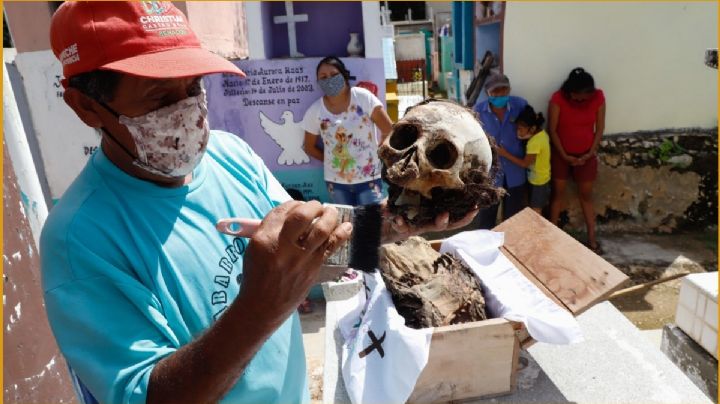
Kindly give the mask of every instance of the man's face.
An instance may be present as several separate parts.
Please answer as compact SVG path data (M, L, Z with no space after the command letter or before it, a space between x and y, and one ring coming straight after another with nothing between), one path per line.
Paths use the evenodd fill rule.
M506 96L510 94L510 87L506 86L501 86L503 87L497 87L493 89L488 91L488 95L494 97L502 96Z
M200 94L200 83L201 77L193 77L174 79L151 79L127 75L123 75L118 84L113 100L106 103L118 113L130 117L137 117L178 102L190 96L194 96Z
M189 97L199 95L201 91L200 83L201 77L194 77L175 79L150 79L127 75L123 75L119 82L112 100L106 103L111 108L118 114L133 118L141 116L164 107L172 105ZM113 161L124 170L139 178L162 184L168 184L172 185L179 181L171 180L133 168L133 160L138 154L137 147L130 132L126 126L119 123L118 118L110 111L96 101L94 110L99 120L99 127L103 127L114 139L104 150ZM115 147L113 143L119 143L120 148Z

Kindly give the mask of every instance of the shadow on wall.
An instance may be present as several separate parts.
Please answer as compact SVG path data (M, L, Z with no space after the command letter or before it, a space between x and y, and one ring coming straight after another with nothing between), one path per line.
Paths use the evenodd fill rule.
M599 154L599 173L594 189L594 202L599 230L608 232L667 233L685 229L703 229L717 224L718 176L717 133L716 129L680 129L612 135L607 135L602 142ZM568 222L564 229L571 230L584 230L584 222L573 183L566 192Z

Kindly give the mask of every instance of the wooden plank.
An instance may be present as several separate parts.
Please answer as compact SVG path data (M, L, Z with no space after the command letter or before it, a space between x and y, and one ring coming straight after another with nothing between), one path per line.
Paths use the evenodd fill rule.
M500 246L501 251L525 277L532 280L536 277L530 270L515 257L504 246ZM533 283L538 286L540 290L561 307L569 310L562 301L558 299L555 295L540 282L535 279ZM432 248L439 252L442 242L445 240L431 240L429 242Z
M511 380L511 391L514 391L517 385L517 376L520 369L519 356L521 347L521 343L519 337L521 330L525 330L524 324L515 322L511 322L511 324L515 333L515 336L513 344L513 353L511 362L512 366L510 378Z
M493 230L505 232L505 248L534 275L530 280L540 287L548 290L568 308L574 315L578 315L598 302L603 300L627 281L628 277L612 265L529 208L527 208L499 225Z
M437 403L511 392L511 383L516 364L513 360L516 343L515 333L511 323L503 319L491 319L480 322L467 323L436 328L433 334L428 362L418 379L415 388L408 401L412 403Z
M570 311L564 303L553 294L545 285L538 281L534 274L528 269L528 267L518 260L505 246L501 246L500 250L524 276L536 285L546 296L552 300L558 305L566 310Z

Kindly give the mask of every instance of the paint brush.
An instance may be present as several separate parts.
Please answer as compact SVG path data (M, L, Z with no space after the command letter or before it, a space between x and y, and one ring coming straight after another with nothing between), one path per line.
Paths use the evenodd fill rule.
M379 265L379 249L381 241L382 214L381 206L376 204L353 207L348 205L324 204L336 208L338 212L338 225L344 222L351 222L353 226L351 239L337 250L325 260L325 265L336 267L347 267L367 272L373 272ZM253 236L260 224L261 219L237 218L220 219L216 224L217 230L225 234L249 238Z

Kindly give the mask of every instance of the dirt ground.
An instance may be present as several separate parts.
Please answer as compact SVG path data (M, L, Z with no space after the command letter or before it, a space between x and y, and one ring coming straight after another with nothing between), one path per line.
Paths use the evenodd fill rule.
M318 403L322 402L322 384L324 353L325 308L325 300L314 300L314 310L310 313L300 315L309 380L311 400L312 403Z
M628 275L632 279L627 286L637 285L678 274L712 271L717 271L717 231L705 231L703 232L668 235L624 235L600 237L603 250L602 256ZM676 279L609 300L639 328L644 330L661 328L666 324L674 322L674 317L677 304L681 279Z

